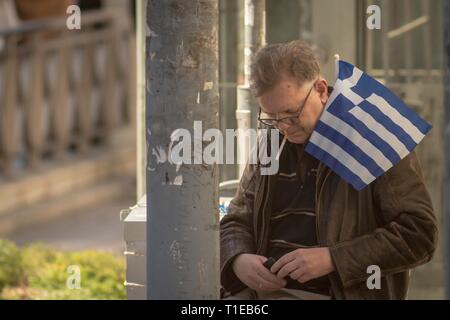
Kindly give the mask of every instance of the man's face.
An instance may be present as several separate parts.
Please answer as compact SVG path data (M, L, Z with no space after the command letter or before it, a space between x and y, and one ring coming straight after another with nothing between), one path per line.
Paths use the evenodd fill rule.
M294 121L284 121L279 123L277 128L285 135L290 142L298 144L304 144L310 137L322 112L328 97L327 83L325 79L321 78L313 82L307 83L300 87L297 82L293 77L283 74L280 78L279 82L275 87L258 97L258 101L265 117L280 119L295 116ZM310 94L307 93L311 90Z

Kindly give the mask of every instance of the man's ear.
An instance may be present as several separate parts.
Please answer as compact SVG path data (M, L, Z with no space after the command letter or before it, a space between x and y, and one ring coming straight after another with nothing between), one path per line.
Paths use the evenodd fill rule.
M328 84L326 80L327 79L321 78L318 80L317 80L316 84L315 84L317 92L319 93L319 97L322 103L325 104L327 101L329 96L328 95Z

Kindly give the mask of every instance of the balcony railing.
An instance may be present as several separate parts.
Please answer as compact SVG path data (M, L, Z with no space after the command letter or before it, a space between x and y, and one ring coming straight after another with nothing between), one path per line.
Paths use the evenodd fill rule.
M0 50L0 176L12 176L19 171L33 169L46 159L80 155L101 144L107 144L113 131L119 127L134 123L135 102L134 73L134 34L130 24L118 23L123 18L111 11L96 11L82 14L80 30L67 30L65 18L46 19L23 23L16 28L0 29L0 37L3 41L3 46Z

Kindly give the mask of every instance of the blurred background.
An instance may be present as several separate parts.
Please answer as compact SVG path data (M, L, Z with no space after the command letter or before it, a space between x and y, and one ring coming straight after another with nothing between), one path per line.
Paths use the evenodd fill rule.
M124 268L123 263L124 237L119 212L134 205L145 193L145 156L146 150L144 121L145 81L145 1L121 0L0 0L0 238L6 239L5 245L0 245L0 290L5 298L66 297L106 298L109 292L118 292L113 297L123 298ZM338 53L342 59L351 62L391 88L432 125L433 129L417 149L432 197L441 230L439 248L432 262L413 271L409 298L444 299L443 215L444 159L444 0L392 0L266 0L266 44L301 39L312 44L320 58L324 76L333 84L333 54ZM220 0L219 38L220 118L221 129L236 129L237 88L244 82L244 0ZM44 278L48 277L65 286L65 279L28 265L6 269L6 265L32 260L55 263L55 269L67 274L65 261L81 250L89 250L86 255L107 251L114 258L93 259L107 263L118 261L113 273L99 276L118 280L106 288L91 288L83 295L73 296L71 292L52 295L56 287L46 288ZM381 9L381 30L370 30L366 27L367 7L376 3ZM81 9L81 30L67 30L67 6L77 4ZM221 165L220 180L223 186L239 178L239 168L235 165ZM36 291L23 289L27 283L35 283ZM46 246L61 250L50 254ZM86 267L101 270L103 266L91 265ZM38 242L44 243L44 247L34 246ZM93 261L82 257L76 261Z
M13 242L0 246L0 289L7 287L2 293L5 298L124 298L123 226L118 213L136 202L136 157L135 104L136 88L135 61L136 51L134 1L120 0L0 0L0 237ZM82 286L86 291L68 290L66 286L67 266L73 264L77 260L83 275L92 269L98 279L108 277L112 282L103 288L93 280L83 281ZM70 30L66 27L67 9L73 3L81 8L81 30ZM33 247L36 242L61 251L53 251L41 246ZM22 253L13 244L26 248L21 259L16 257ZM29 291L19 290L13 287L23 287L31 282ZM82 256L73 258L70 252L76 252ZM89 288L89 282L97 285L101 288ZM33 266L25 265L34 260L37 264ZM111 255L103 256L98 252L107 252ZM50 273L52 268L61 272ZM21 274L13 273L22 268Z

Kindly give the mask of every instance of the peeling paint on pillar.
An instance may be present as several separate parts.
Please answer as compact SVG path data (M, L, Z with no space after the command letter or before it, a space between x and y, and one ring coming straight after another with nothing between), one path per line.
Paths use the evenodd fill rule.
M211 128L219 128L218 115L219 106L218 91L218 0L207 0L197 1L197 5L189 5L185 0L148 0L147 13L146 73L147 86L146 109L148 169L147 174L147 295L149 299L215 299L219 297L219 223L218 200L218 171L216 165L191 164L176 165L166 161L161 161L167 154L171 141L171 135L174 130L184 128L193 133L193 121L203 121L204 130Z

